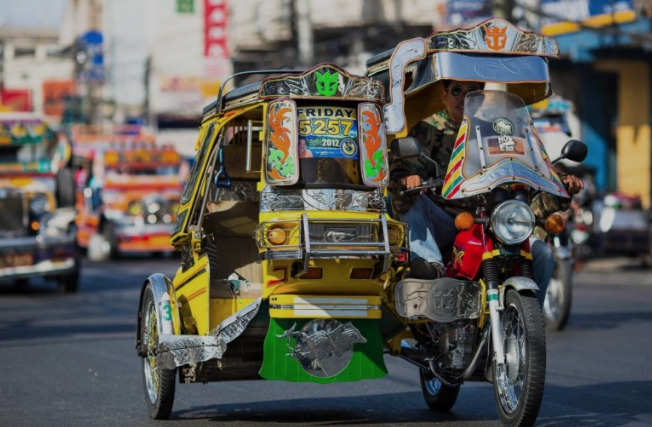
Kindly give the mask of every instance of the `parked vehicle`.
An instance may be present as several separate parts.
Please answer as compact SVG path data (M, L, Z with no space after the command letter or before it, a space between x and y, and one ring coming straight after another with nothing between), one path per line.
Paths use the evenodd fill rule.
M598 252L602 255L615 255L635 257L640 257L642 264L647 267L651 266L652 232L648 216L644 210L640 196L627 194L619 192L615 192L606 194L601 201L597 216L598 234Z
M89 259L98 261L116 257L125 252L163 253L174 251L169 239L175 222L181 188L179 170L182 160L178 153L170 146L157 146L153 135L148 133L144 127L131 125L114 127L99 127L77 126L70 130L77 173L76 177L79 238L80 246L87 249Z
M79 282L80 264L76 242L75 211L72 190L72 172L70 168L70 149L51 127L38 116L28 113L0 113L0 280L9 280L20 286L27 286L31 278L39 277L56 280L59 293L77 292Z
M526 201L537 190L568 197L533 134L525 105L547 97L550 85L546 57L559 55L555 40L522 31L503 20L493 19L471 28L409 40L370 62L369 77L357 77L332 64L320 64L305 72L289 72L232 90L204 109L196 159L183 195L171 242L182 253L181 264L173 279L156 272L147 278L141 291L135 352L141 357L147 408L154 419L170 417L177 383L259 379L325 383L380 378L387 374L384 351L418 365L427 405L434 410L448 410L456 401L461 383L472 380L493 381L500 418L508 426L531 426L537 418L545 380L545 338L543 318L536 299L527 240L536 221ZM473 160L462 165L469 179L460 184L451 172L444 182L444 193L451 198L469 195L480 203L474 212L466 212L464 229L456 239L457 263L449 269L451 277L430 281L408 278L409 252L406 226L388 216L383 195L388 184L387 133L399 134L436 110L444 78L478 79L472 70L486 70L485 80L501 84L517 94L498 91L467 96L467 121L460 134L458 149ZM475 129L478 107L484 106L491 119L510 117L513 133ZM421 156L414 139L398 139L394 155ZM514 62L521 74L491 72L500 61ZM585 146L575 140L563 154L577 160ZM388 82L392 103L385 104L383 81ZM500 40L496 50L486 47L494 33ZM548 227L561 227L557 216L547 218ZM513 149L500 150L500 141ZM479 143L488 151L479 154Z

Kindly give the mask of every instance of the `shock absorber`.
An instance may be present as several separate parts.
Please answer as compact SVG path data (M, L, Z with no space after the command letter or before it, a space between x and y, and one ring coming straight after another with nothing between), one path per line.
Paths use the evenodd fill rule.
M520 267L520 275L527 278L533 279L533 264L532 259L524 258L523 257Z
M484 280L488 287L489 288L497 288L498 284L499 278L498 268L496 262L492 257L487 259L483 260L482 264L483 274Z
M499 367L503 367L505 362L500 317L499 312L499 294L498 289L499 279L498 268L496 262L493 258L488 258L483 260L482 266L484 279L487 289L487 303L489 308L491 323L491 330L495 361Z

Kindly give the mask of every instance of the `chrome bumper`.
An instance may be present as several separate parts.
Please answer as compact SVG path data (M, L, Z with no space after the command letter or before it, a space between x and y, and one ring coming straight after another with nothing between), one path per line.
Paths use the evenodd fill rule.
M64 274L73 271L76 266L75 251L75 236L71 234L66 236L50 237L41 235L34 236L4 239L0 239L0 256L17 253L31 253L33 257L33 264L18 266L0 268L0 278L4 279L48 275L46 276ZM53 254L52 250L63 250L64 253Z

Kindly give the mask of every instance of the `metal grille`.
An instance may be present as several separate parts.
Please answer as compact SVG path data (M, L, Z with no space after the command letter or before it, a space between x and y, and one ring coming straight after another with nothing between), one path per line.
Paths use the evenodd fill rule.
M310 223L309 228L311 242L337 243L342 242L371 242L375 241L374 225L370 224L361 224L353 225L326 223Z

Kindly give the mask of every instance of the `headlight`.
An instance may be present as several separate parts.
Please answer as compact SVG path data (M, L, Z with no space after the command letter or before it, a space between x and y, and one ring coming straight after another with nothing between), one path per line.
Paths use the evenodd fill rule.
M51 209L50 208L50 204L48 198L43 194L35 194L30 200L30 208L31 212L35 215L40 215Z
M532 234L535 224L535 218L534 214L528 205L522 201L510 200L499 205L493 212L491 219L491 223L492 229L497 239L505 244L517 244L523 242Z
M134 201L130 202L127 208L127 214L130 216L142 216L144 212L143 206L141 202L139 201Z

